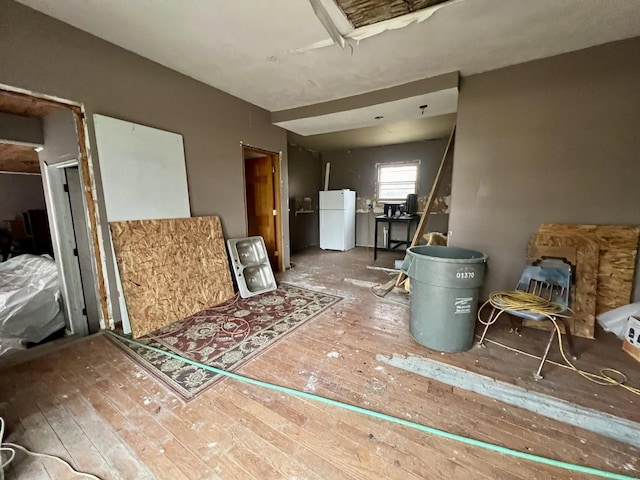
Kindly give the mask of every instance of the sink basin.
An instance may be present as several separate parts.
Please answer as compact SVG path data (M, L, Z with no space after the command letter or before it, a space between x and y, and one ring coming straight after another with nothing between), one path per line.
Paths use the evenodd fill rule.
M233 268L234 273L241 297L246 298L276 289L277 285L269 261L266 246L262 237L257 236L243 238L231 239L227 239L227 245Z
M262 264L268 261L266 249L262 249L263 241L262 237L254 237L248 239L239 241L235 245L238 255L238 259L242 264L246 266Z
M258 292L269 291L271 284L271 269L265 264L261 265L246 267L243 272L245 282L249 291L254 292Z

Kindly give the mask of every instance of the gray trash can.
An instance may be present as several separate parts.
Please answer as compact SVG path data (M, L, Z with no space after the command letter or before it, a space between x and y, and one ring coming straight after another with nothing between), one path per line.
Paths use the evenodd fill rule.
M469 350L473 344L474 329L478 306L479 290L483 283L487 257L482 252L455 247L435 246L416 246L408 249L401 270L410 277L410 332L415 340L426 347L445 352L460 352Z

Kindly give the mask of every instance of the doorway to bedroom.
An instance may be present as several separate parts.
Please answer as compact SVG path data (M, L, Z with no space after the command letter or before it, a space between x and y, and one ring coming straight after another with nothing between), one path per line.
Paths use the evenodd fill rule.
M98 298L95 250L89 225L91 221L89 200L91 192L82 171L83 150L78 133L83 127L71 105L0 86L0 363L22 361L36 347L69 337L81 336L98 331L101 323Z
M0 172L0 358L13 354L15 350L20 350L63 337L65 333L65 317L59 305L58 281L48 220L41 174L36 163L37 172ZM2 159L6 158L7 147L2 144Z

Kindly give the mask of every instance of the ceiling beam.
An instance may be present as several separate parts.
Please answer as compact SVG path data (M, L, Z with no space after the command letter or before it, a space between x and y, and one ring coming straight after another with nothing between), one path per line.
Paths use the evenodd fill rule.
M29 146L11 144L6 144L0 143L0 172L29 173L40 173L39 155Z
M453 88L459 88L459 71L449 73L367 93L321 103L284 110L276 111L271 113L271 120L274 125L290 121L330 114L367 107L374 105L396 101L402 99Z

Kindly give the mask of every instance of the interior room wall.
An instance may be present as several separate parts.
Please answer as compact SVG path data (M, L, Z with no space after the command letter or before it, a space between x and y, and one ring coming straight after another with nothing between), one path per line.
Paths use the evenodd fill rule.
M406 162L420 160L418 196L425 197L429 194L446 148L447 138L438 140L425 141L386 146L323 152L322 159L323 169L327 162L331 163L329 188L333 190L347 188L356 191L357 197L356 232L356 246L373 246L375 216L383 214L382 205L378 206L371 212L367 207L367 202L375 203L377 173L376 164L381 163ZM440 206L430 217L425 230L446 232L448 228L448 210L446 206L451 194L451 169L446 169L438 195L441 199ZM397 225L393 229L391 238L404 238L407 233L401 231L404 227ZM382 231L378 235L378 245L382 245Z
M490 256L485 292L513 287L522 270L527 242L541 222L612 224L640 224L640 175L638 127L640 123L640 38L634 38L468 77L462 80L459 101L457 141L454 158L453 185L450 224L452 244L482 250ZM640 297L636 286L635 299Z
M322 160L322 154L305 148L289 144L288 149L289 183L290 209L289 216L291 243L291 252L301 250L307 247L319 245L319 216L318 212L319 192L323 187ZM302 212L296 212L294 198L311 197L312 213Z
M0 68L0 83L83 103L89 132L90 153L94 169L98 197L102 197L100 172L92 121L93 114L97 113L182 134L184 141L191 214L195 216L216 215L221 216L225 237L246 236L246 226L241 142L275 152L283 152L282 177L282 211L288 210L286 134L284 130L271 124L269 112L132 53L59 21L10 0L0 0L0 64L8 68ZM288 217L283 216L284 256L285 265L289 264ZM114 284L113 265L109 262L106 267L110 283ZM106 227L103 223L103 241L108 252L110 246ZM99 202L99 214L102 221L106 218L104 203Z
M45 200L41 175L31 175L0 173L0 222L12 220L17 216L30 209L45 210Z

